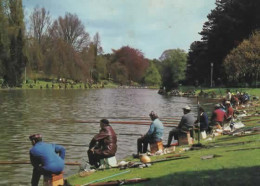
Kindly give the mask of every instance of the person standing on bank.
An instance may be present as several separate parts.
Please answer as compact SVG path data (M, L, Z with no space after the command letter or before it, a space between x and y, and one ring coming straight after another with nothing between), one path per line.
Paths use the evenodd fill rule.
M162 123L159 119L157 114L152 111L151 112L149 115L152 121L150 125L150 127L147 133L146 134L141 136L141 137L137 139L137 155L138 157L140 153L146 153L147 151L148 143L153 143L162 141L163 137L164 127Z
M33 166L33 172L31 181L31 185L34 186L38 186L38 183L40 179L41 175L44 175L59 174L63 171L64 167L65 152L65 148L63 146L54 144L49 144L42 141L42 137L41 134L34 134L30 136L29 135L30 142L31 141L33 146L30 150L30 157L31 163Z
M100 120L100 128L101 128L98 134L93 137L89 145L88 156L90 165L95 166L95 168L98 168L100 165L100 160L106 158L112 157L115 156L117 149L117 138L116 134L113 129L109 124L109 122L107 119L104 119Z
M183 111L184 115L182 117L180 122L178 126L173 128L169 133L167 147L170 147L172 140L173 136L174 138L174 140L178 140L178 135L182 133L186 133L190 132L191 128L192 130L195 122L195 117L190 113L191 109L189 106L185 106L183 109ZM193 136L192 134L191 136Z

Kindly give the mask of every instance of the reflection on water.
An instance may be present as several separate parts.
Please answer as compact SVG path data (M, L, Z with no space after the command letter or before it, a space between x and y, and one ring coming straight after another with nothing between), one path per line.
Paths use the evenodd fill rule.
M196 115L197 109L197 101L195 98L173 97L165 97L157 94L157 90L139 89L99 89L95 90L12 90L0 91L0 124L1 128L0 135L0 161L29 161L29 150L31 146L28 136L34 133L42 133L44 141L64 145L66 149L66 161L71 162L80 161L87 156L87 147L94 133L99 132L99 126L98 121L102 118L106 118L112 121L130 121L139 117L148 117L148 114L153 110L158 113L160 118L172 117L180 119L183 113L181 108L187 104L191 106L193 114ZM143 125L125 125L111 124L117 133L126 135L118 135L118 151L116 155L117 159L119 160L136 152L136 144L137 134L142 134L146 132L149 126ZM32 171L31 165L27 164L23 165L0 165L0 185L29 185ZM79 167L73 166L66 166L65 171L65 177L78 172ZM165 128L164 141L166 142L170 127Z

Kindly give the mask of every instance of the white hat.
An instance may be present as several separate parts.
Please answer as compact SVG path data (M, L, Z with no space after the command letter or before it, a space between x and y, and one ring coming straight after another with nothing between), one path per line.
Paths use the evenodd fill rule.
M226 101L225 104L230 104L230 101Z
M187 110L191 110L191 108L187 105L182 109Z

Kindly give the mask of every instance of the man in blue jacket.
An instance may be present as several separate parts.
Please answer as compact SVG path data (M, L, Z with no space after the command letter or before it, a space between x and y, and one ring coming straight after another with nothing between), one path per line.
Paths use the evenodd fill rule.
M152 121L152 122L149 129L147 133L140 138L138 138L137 143L137 153L139 156L139 153L146 153L147 151L148 143L153 143L157 142L162 141L164 129L162 122L159 119L157 114L152 111L149 115Z
M62 145L49 144L42 141L42 136L39 134L34 134L29 137L31 141L33 146L30 150L30 157L31 163L33 166L33 172L31 182L32 186L37 186L40 179L41 175L45 175L58 174L63 171L64 167L65 149Z

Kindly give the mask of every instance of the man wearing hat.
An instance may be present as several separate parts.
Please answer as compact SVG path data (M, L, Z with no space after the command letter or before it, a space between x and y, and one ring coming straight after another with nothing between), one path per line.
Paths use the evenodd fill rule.
M103 119L101 120L100 121L100 128L101 128L98 134L93 137L89 145L88 156L90 165L95 166L95 168L98 168L100 165L100 160L105 158L114 157L117 150L117 138L116 134L113 129L109 124L109 122L107 119Z
M184 107L183 110L184 115L182 117L180 122L178 126L173 128L169 133L167 146L169 147L171 144L171 143L173 136L175 140L178 140L178 135L183 132L188 132L193 128L196 118L190 113L191 109L188 105Z
M137 140L137 155L138 157L140 153L146 153L147 151L148 143L153 143L162 141L164 129L164 127L162 123L159 119L157 114L156 113L152 111L149 115L152 121L149 129L148 132Z
M31 141L33 146L30 150L30 157L31 163L33 166L33 172L31 182L32 186L37 186L41 175L45 175L58 174L62 172L64 168L65 149L63 146L54 144L49 144L42 141L42 137L41 134L34 134L30 136L29 135L30 142Z

